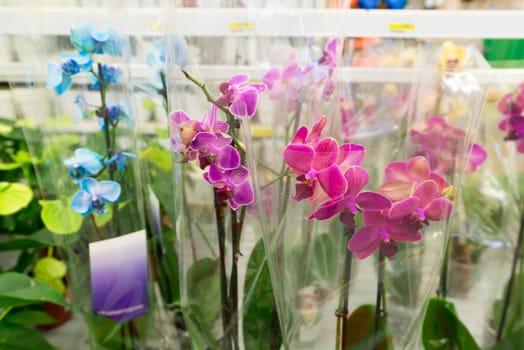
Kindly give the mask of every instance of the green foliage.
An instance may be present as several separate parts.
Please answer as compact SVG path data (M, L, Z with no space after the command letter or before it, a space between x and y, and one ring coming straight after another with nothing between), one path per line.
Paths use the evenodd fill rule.
M69 234L76 233L80 228L82 224L82 217L71 209L69 204L69 200L66 201L58 199L59 200L44 200L38 201L43 208L41 213L41 217L47 229L53 233L58 234Z
M31 201L33 197L33 191L26 184L18 183L0 182L0 215L9 215L13 214L17 212L28 205Z
M37 310L33 310L29 309L27 310L21 309L14 311L10 312L4 319L3 321L13 324L28 326L45 325L53 324L57 321L47 313L43 311Z
M524 343L524 327L523 327L503 338L492 347L491 346L490 350L521 350Z
M219 263L217 259L204 258L195 262L187 271L187 289L192 291L191 295L187 296L191 299L186 312L186 321L188 324L192 339L200 339L205 340L206 345L203 349L207 347L216 348L217 344L211 330L215 321L220 318L221 303L220 288Z
M67 307L68 305L62 296L57 291L46 285L29 277L24 274L11 272L0 274L0 308L5 307L10 307L23 306L41 303L42 302L49 302Z
M245 348L254 350L279 349L282 343L282 337L274 297L274 293L270 277L267 261L265 254L263 241L259 240L252 252L248 262L245 282L244 287L244 315L243 324Z
M375 341L375 336L374 332L375 328L375 305L361 305L353 311L347 320L346 326L343 337L345 337L346 349L355 350L365 350L372 349ZM383 319L379 323L378 332L376 339L378 346L374 349L379 350L390 350L393 348L391 335L386 323Z
M65 277L67 269L65 263L52 257L48 256L41 259L37 261L33 270L34 278L39 281L51 287L56 290L62 295L64 294L65 290L65 286L62 279Z
M516 273L509 302L504 327L503 336L509 336L518 330L524 328L524 321L523 317L524 313L524 273ZM493 304L493 309L492 328L497 330L500 323L503 307L504 300L508 287L508 283L506 283L500 299L496 300Z
M422 336L423 345L426 350L481 350L468 330L458 317L453 304L445 299L437 297L433 297L429 301L423 325Z
M0 349L5 350L56 350L56 348L47 342L44 337L34 330L21 325L5 322L0 322Z

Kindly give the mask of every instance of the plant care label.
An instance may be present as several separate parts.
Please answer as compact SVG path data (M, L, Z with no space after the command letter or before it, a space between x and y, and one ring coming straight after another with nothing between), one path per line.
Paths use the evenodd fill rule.
M125 322L147 313L147 306L148 274L146 236L145 230L89 244L89 252L90 258L93 311L96 315L105 316L117 322Z

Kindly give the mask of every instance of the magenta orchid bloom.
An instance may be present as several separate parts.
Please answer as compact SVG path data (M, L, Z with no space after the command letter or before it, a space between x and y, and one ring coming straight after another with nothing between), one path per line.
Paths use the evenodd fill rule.
M365 226L356 231L348 243L348 249L355 254L357 259L364 259L378 250L385 256L391 259L396 255L398 248L395 242L415 242L422 239L422 235L420 231L422 224L411 216L407 216L399 218L393 219L388 216L386 211L365 210L363 215Z
M295 172L298 181L294 198L298 201L309 197L311 202L320 202L324 200L338 198L346 193L348 186L344 173L349 167L360 164L364 155L363 146L347 144L339 145L335 139L328 137L319 139L327 120L324 115L318 122L313 125L310 133L306 126L299 127L290 144L284 150L283 155L285 163Z
M469 173L473 172L487 159L487 153L480 145L476 144L471 145L471 149L465 150L466 134L463 130L456 128L448 123L443 117L433 116L428 120L426 128L420 131L414 130L410 130L410 136L413 143L417 145L417 153L425 156L429 159L432 170L441 174L444 174L455 167L457 160L463 159L467 152L468 156L465 172Z
M239 152L231 145L232 139L229 135L221 133L198 132L192 141L188 148L187 156L188 160L197 160L201 170L211 164L216 164L216 166L223 170L230 170L238 168L241 160Z
M221 83L219 87L221 94L219 98L216 102L219 106L228 107L230 112L235 116L240 117L246 117L250 118L254 116L258 101L258 95L266 90L266 84L258 84L248 83L250 77L246 74L239 74L234 76L227 82Z
M186 154L189 146L198 132L221 133L225 135L226 138L229 127L228 123L216 120L217 106L212 105L210 113L204 112L201 122L191 119L186 112L179 110L172 112L169 117L170 127L179 131L177 132L172 132L171 140L172 146L174 151Z
M205 180L219 190L219 194L223 196L223 199L229 200L230 206L233 210L237 210L241 206L246 206L252 204L254 201L254 193L252 185L248 180L249 173L247 168L240 166L235 169L223 171L213 164L211 164L208 170L204 175Z
M340 213L340 220L348 227L354 227L354 216L358 214L359 208L362 210L385 210L390 208L391 204L390 200L383 195L379 193L367 191L361 192L368 182L369 178L367 171L359 166L351 166L344 175L348 184L348 188L345 194L340 198L328 200L317 207L308 219L326 220Z
M508 133L504 139L504 140L509 141L516 141L516 148L519 153L524 153L524 116L512 116L505 119L499 124L499 129Z
M392 219L396 219L413 214L420 221L428 225L428 220L435 221L439 221L448 218L451 213L452 208L452 204L448 199L443 197L441 187L434 180L426 180L417 185L412 195L400 201L393 203L388 215Z

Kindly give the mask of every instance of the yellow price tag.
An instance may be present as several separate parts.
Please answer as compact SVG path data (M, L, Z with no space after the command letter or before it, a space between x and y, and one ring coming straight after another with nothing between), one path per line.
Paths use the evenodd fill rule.
M389 30L392 31L413 31L415 30L415 26L414 24L402 23L390 23L389 26Z
M254 23L252 22L233 22L235 23L230 23L228 26L231 31L240 31L249 30L254 28Z
M164 30L165 28L165 24L161 22L149 22L148 25L148 29L153 31L157 31Z

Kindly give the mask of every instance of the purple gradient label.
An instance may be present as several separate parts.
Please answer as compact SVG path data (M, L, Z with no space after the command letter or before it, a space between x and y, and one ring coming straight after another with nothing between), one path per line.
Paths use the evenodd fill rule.
M91 283L93 311L96 315L105 316L117 322L124 322L143 315L147 313L148 267L146 235L144 230L134 233L89 244L89 248L91 272Z

